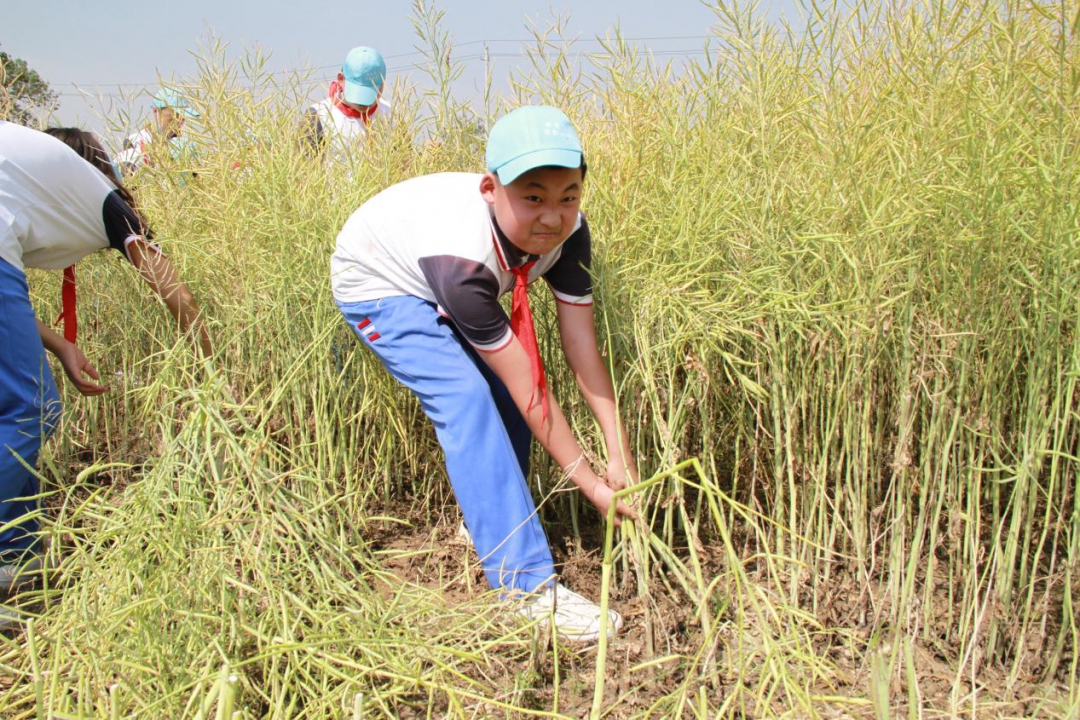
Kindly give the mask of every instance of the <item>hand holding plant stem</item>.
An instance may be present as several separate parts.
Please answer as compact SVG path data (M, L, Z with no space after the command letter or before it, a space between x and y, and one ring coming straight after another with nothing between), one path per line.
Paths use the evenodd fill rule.
M620 490L630 485L637 485L640 481L636 465L631 457L624 462L621 454L616 454L609 460L606 472L606 478L607 484L615 490Z
M616 491L622 488L614 488L608 483L598 481L590 487L581 488L586 497L590 500L604 518L608 517L608 513ZM634 520L638 519L638 514L629 504L622 500L618 500L614 522L616 526L620 526L624 517Z
M88 376L95 381L100 380L100 375L96 368L90 363L80 348L62 337L38 320L38 330L44 346L57 357L69 379L80 393L85 396L94 396L99 395L107 391L108 387L89 380L84 376Z
M65 340L62 347L55 353L68 377L80 393L85 396L94 396L99 395L107 391L108 387L86 379L87 375L95 381L100 381L100 375L96 368L90 364L83 352L76 345Z
M608 462L605 477L606 485L610 490L610 494L638 484L640 480L636 466L632 458L627 458L624 462L623 453L616 452ZM636 508L632 502L620 500L618 512L635 520L639 518ZM610 503L610 499L603 507L596 506L606 518L607 507ZM621 525L621 518L616 514L616 526ZM623 451L626 449L625 437L623 433Z

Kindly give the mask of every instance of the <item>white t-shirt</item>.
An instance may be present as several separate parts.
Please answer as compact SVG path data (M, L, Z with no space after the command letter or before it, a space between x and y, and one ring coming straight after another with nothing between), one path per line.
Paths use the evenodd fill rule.
M123 150L113 159L117 165L126 166L129 170L149 163L149 147L153 140L153 135L148 127L127 137L124 142ZM123 177L120 182L124 182Z
M19 268L61 269L73 264L90 253L110 246L124 252L128 242L140 236L140 220L124 201L106 176L59 140L47 134L5 121L0 121L0 258Z
M366 124L362 118L350 117L344 114L329 97L310 106L308 112L314 116L317 122L314 131L314 138L320 141L324 140L328 143L331 157L341 158L352 153L366 135L370 124L375 123L382 125L392 123L392 105L381 97L377 101L378 107Z
M120 168L121 175L134 173L143 167L151 164L151 146L155 140L155 135L148 127L127 137L124 142L123 150L113 158L114 167ZM167 149L174 159L183 156L188 146L184 137L180 135L173 135L167 139Z
M578 305L592 304L592 287L590 273L591 241L587 224L580 212L569 238L545 256L526 255L512 245L495 225L490 206L479 193L481 174L441 173L407 180L382 191L355 211L338 235L330 266L333 295L342 304L408 294L437 304L439 311L451 319L474 348L485 351L496 351L511 339L511 328L497 298L513 288L516 279L512 269L534 262L528 273L530 283L544 276L558 301Z

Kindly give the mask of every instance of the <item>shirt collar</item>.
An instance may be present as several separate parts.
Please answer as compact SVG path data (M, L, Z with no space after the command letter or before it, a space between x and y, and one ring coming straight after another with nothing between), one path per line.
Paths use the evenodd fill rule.
M540 255L532 255L524 252L513 245L498 226L493 214L489 211L489 217L496 254L501 268L506 271L519 268L530 262L534 262L539 259Z

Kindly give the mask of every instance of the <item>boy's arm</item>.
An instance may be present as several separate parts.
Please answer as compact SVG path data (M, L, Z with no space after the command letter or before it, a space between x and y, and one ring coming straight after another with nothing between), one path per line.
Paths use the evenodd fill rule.
M142 219L116 190L106 197L102 212L106 235L110 246L124 253L143 279L164 302L185 333L190 334L197 347L207 359L211 356L212 350L209 335L201 318L199 305L172 265L157 247L146 241L147 230Z
M204 357L208 358L213 354L209 335L200 315L200 308L192 293L180 279L175 269L165 256L144 241L134 240L127 245L128 256L140 275L162 299L172 315L180 324L183 331L191 335L197 347Z
M529 409L534 390L529 356L515 336L509 343L497 351L480 353L489 366L507 387L513 400L533 433L555 461L568 475L572 481L605 517L615 491L592 471L581 448L554 398L549 395L549 411L546 423L542 418L542 407L538 397ZM626 503L619 501L616 524L621 522L620 516L637 517Z
M323 149L324 134L322 125L315 107L309 107L302 116L301 125L301 133L302 143L305 149L314 153L317 153Z
M595 333L593 304L575 305L558 301L557 312L562 348L584 398L590 407L603 433L608 455L607 482L617 489L639 482L636 463L624 428L618 417L614 390L608 370L599 351Z

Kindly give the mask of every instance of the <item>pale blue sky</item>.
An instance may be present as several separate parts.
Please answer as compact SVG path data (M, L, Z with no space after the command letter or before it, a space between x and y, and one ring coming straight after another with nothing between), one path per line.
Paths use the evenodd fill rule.
M386 58L391 77L408 73L420 82L419 73L408 67L422 58L415 53L418 40L412 24L412 3L401 0L320 4L317 11L286 0L232 1L188 0L166 3L58 0L9 3L0 26L0 48L27 61L63 96L55 120L100 130L103 124L75 87L99 94L136 93L143 84L155 89L157 76L193 76L197 66L192 53L211 30L228 44L230 55L236 56L254 42L271 52L270 69L338 66L348 50L355 45L374 45ZM625 37L636 38L662 58L678 61L687 53L699 52L717 15L699 0L625 0L619 3L557 0L549 4L523 1L439 0L435 5L446 13L442 26L452 34L457 58L483 54L483 41L489 41L497 92L506 92L506 73L519 64L529 16L546 26L555 15L569 12L568 37L579 36L581 51L598 49L592 40L619 25ZM454 92L472 96L483 75L483 61L476 59L466 62L466 73ZM796 0L762 0L769 16L797 21ZM328 78L337 68L330 67L319 74ZM147 107L144 98L133 110Z

